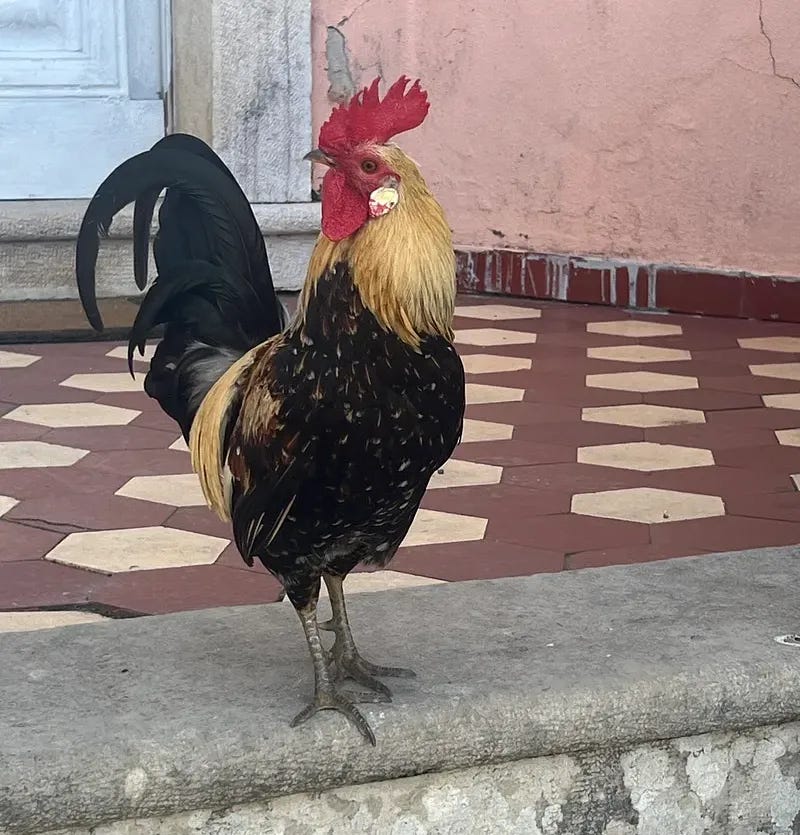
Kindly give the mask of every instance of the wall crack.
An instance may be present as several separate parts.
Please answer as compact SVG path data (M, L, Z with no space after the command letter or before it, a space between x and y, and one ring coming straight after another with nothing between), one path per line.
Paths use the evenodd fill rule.
M769 55L772 67L772 75L782 80L787 81L800 90L800 82L790 75L783 74L778 72L776 58L774 54L773 43L769 34L767 33L764 18L764 0L759 0L759 10L758 15L761 34L766 41L768 46Z

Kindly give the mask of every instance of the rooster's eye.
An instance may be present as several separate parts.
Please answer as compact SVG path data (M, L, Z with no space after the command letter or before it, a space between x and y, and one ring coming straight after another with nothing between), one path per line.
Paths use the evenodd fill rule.
M361 167L364 172L369 174L374 173L377 169L377 164L372 160L366 159L361 162Z

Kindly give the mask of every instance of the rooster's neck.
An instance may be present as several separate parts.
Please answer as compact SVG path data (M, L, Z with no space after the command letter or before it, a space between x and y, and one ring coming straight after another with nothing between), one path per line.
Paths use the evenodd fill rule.
M335 242L320 234L312 256L298 310L297 322L302 322L308 305L313 303L315 286L340 262L346 265L365 307L371 311L383 327L393 332L405 342L417 348L423 335L438 335L453 341L452 323L455 298L455 260L450 231L441 207L430 192L414 164L403 155L404 170L399 204L384 216L370 220L352 237Z

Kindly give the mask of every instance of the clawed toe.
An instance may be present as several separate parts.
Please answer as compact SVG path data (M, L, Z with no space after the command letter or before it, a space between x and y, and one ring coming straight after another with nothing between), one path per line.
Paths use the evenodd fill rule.
M301 711L290 723L291 727L296 727L304 723L321 710L334 710L345 716L371 745L376 746L376 740L374 734L365 718L347 696L334 690L327 691L317 691L313 702ZM352 698L357 699L359 694L354 694Z

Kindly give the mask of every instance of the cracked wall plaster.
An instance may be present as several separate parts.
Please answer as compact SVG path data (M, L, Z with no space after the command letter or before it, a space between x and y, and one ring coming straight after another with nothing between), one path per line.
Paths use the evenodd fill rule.
M391 81L403 72L421 76L431 93L432 111L423 127L397 139L421 165L429 182L444 204L459 246L519 247L547 252L567 252L800 276L796 230L800 225L800 56L800 4L795 0L670 0L584 0L553 4L508 0L500 15L495 4L464 0L406 0L390 4L372 0L313 0L314 122L317 130L335 100L379 74Z

